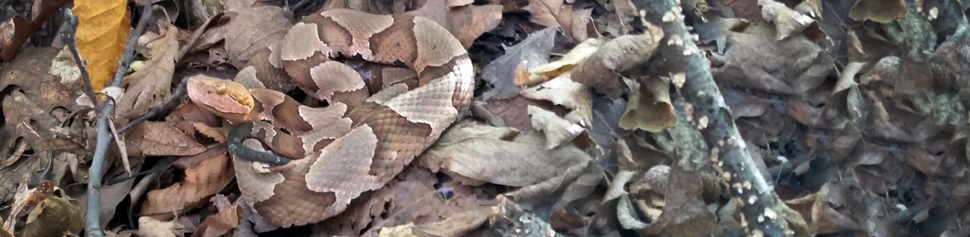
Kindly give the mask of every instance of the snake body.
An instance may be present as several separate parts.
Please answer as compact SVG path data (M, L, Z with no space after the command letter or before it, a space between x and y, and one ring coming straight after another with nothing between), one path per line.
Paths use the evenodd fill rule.
M474 72L466 50L448 30L428 19L405 14L391 15L375 15L351 10L339 9L309 15L291 27L281 42L268 47L268 53L255 55L269 57L250 60L250 65L233 81L202 76L190 77L187 88L189 97L199 107L217 114L236 126L227 137L239 186L243 196L260 216L274 225L285 227L317 222L343 212L349 204L363 193L381 188L403 170L405 166L437 140L444 130L469 109L474 86ZM309 96L328 103L326 107L307 107L281 92L263 88L261 82L269 80L252 76L270 74L255 69L278 68ZM379 79L365 82L356 70L333 59L340 56L361 58L366 61L390 65L404 65L411 73L398 73L392 70ZM271 152L258 151L242 144L248 137L260 140ZM270 164L269 170L258 170L259 163Z

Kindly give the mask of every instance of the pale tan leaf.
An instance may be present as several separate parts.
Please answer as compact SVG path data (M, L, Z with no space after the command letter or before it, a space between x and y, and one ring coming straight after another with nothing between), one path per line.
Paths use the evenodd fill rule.
M674 108L670 101L669 90L669 84L666 80L656 77L646 77L641 80L629 80L631 90L630 101L627 105L626 111L620 120L619 124L621 128L630 130L635 129L639 129L650 132L658 132L677 124L677 118L674 112ZM697 118L699 120L705 120L707 119Z
M435 145L430 148L418 158L418 163L434 171L442 170L450 174L456 174L469 178L497 184L521 187L538 183L560 175L572 166L584 166L592 158L582 150L573 145L564 145L551 150L544 149L545 140L542 134L535 132L529 132L517 133L509 128L501 128L477 125L461 125L448 130Z
M127 135L125 140L129 149L129 154L134 153L134 156L179 156L194 155L203 152L206 148L193 139L177 129L169 123L164 122L146 121L133 129Z
M170 89L176 61L179 52L178 35L178 29L167 21L159 21L160 33L147 32L139 38L139 43L143 44L147 49L143 54L150 55L150 59L142 69L128 76L124 80L127 90L117 105L117 112L119 116L130 119L144 114L150 107L157 106L171 94Z

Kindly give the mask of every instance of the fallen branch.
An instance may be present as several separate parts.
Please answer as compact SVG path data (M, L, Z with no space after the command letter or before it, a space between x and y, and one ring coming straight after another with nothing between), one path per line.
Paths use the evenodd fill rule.
M705 141L711 149L710 153L721 178L728 184L731 195L743 203L742 209L744 226L748 236L788 236L794 233L787 229L787 223L782 215L784 206L772 188L766 182L759 172L746 148L746 142L742 139L726 104L710 72L710 63L695 44L694 39L686 29L680 1L672 0L638 0L633 3L640 11L641 17L654 25L661 27L665 36L658 49L660 55L673 72L683 72L686 76L686 81L681 89L686 100L693 108L693 114L687 115L697 120ZM707 120L706 125L701 125L703 120Z
M113 140L113 136L109 129L109 118L113 113L115 104L106 102L114 100L109 99L104 103L97 103L96 97L91 101L96 104L97 114L97 142L91 166L89 170L88 190L85 227L85 236L92 237L102 237L103 233L100 228L100 194L102 186L102 171L106 155ZM139 35L144 32L152 11L150 0L144 7L135 31L130 34L126 43L126 48L122 57L117 73L110 86L116 87L120 85L122 76L133 58L132 54ZM68 11L67 17L72 24L68 24L68 28L64 34L70 37L61 37L71 42L65 42L72 52L77 52L74 34L76 33L79 19ZM84 61L77 61L82 75L87 75L86 68L82 67ZM90 86L90 78L83 77L85 85ZM80 54L76 54L76 60L80 58Z

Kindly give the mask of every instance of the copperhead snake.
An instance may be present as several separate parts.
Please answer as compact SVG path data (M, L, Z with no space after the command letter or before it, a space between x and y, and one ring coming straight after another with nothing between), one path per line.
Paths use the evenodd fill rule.
M291 27L282 41L268 47L269 58L251 59L249 63L253 69L280 68L302 90L312 97L328 103L326 107L307 107L279 91L261 88L265 79L244 81L240 75L233 81L201 76L190 77L187 86L189 98L198 106L238 125L229 132L227 139L241 193L260 216L274 225L285 227L318 222L343 212L351 202L365 192L379 189L395 177L416 157L435 142L444 130L466 113L471 102L475 82L473 68L467 52L453 35L443 27L428 19L405 14L389 15L375 15L347 9L337 9L309 15ZM403 65L413 71L410 78L386 76L381 80L364 81L358 72L349 66L333 59L339 56L361 58L366 61L391 65ZM242 141L248 138L258 139L273 153L260 151L243 146ZM239 74L254 75L269 75L247 67ZM253 168L260 163L270 164L269 171Z

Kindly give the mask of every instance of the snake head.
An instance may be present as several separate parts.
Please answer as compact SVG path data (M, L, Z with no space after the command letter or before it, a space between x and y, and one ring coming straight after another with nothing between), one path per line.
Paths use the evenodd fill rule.
M232 81L201 75L190 77L186 86L188 95L194 103L205 110L212 112L222 117L226 118L233 123L238 123L247 120L255 115L253 112L255 105L254 99L247 89L240 84Z

